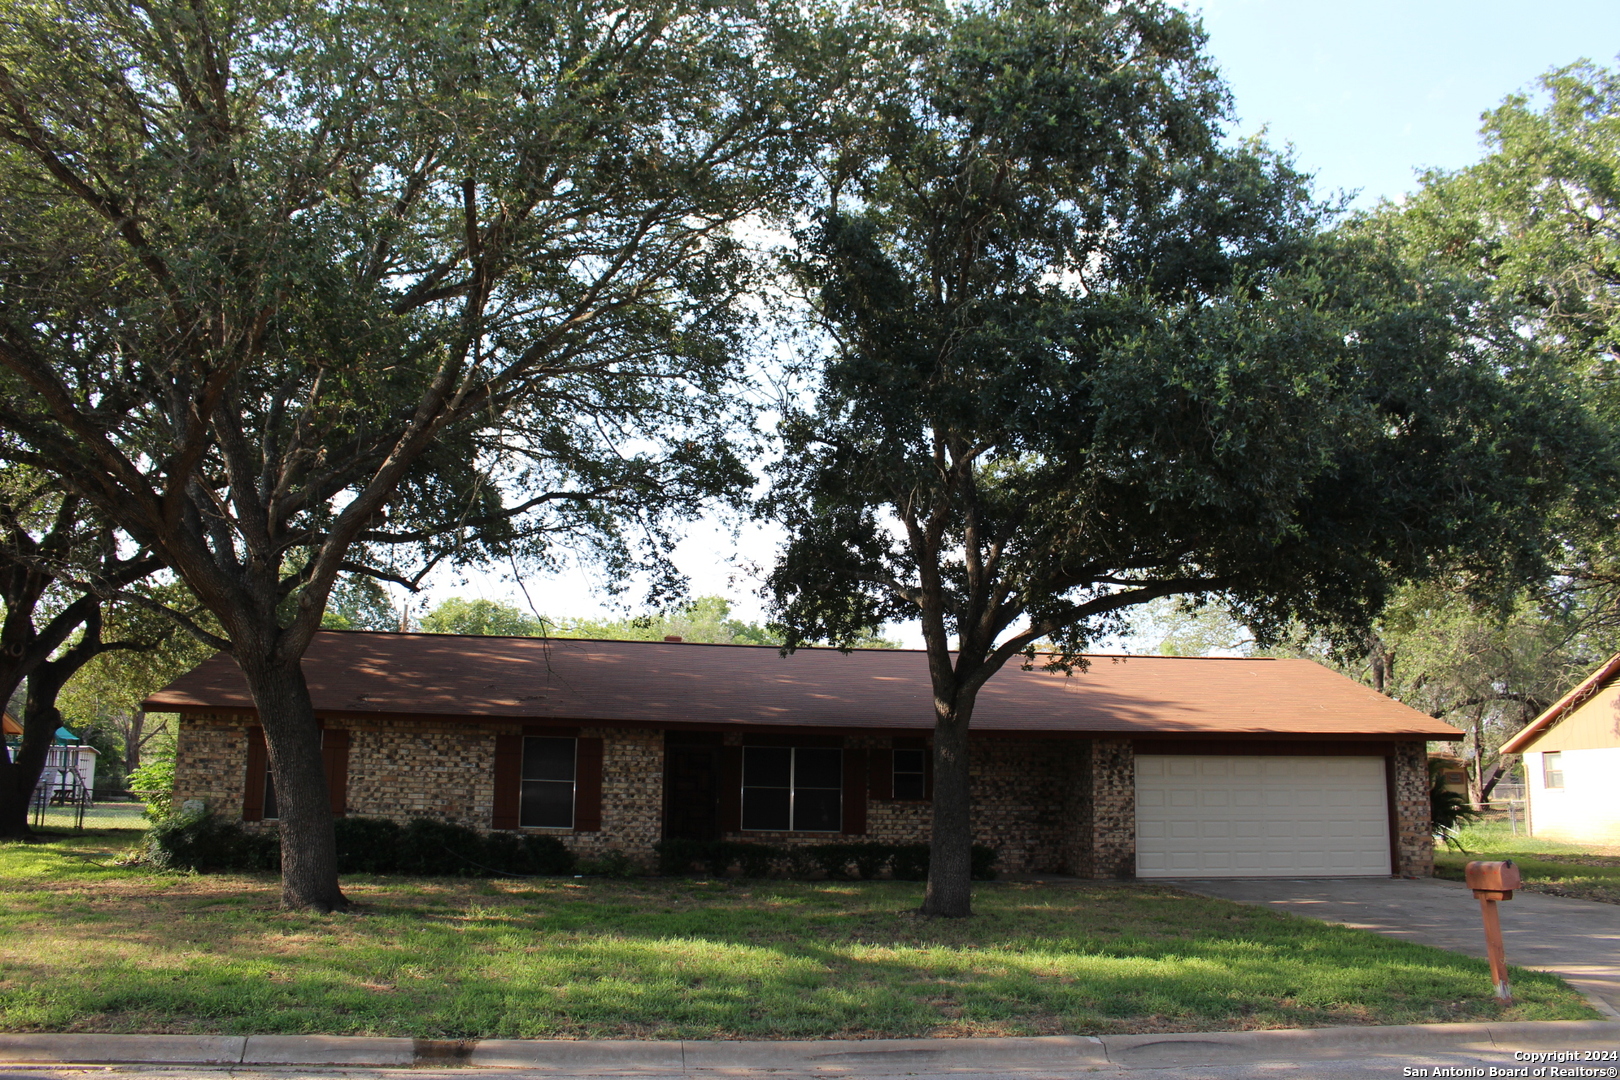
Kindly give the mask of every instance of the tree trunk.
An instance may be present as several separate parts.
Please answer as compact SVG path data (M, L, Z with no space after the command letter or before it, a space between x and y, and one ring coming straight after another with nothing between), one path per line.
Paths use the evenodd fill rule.
M53 739L63 720L57 704L59 693L69 679L100 649L99 612L88 628L85 640L58 659L39 664L29 673L22 721L24 732L17 758L6 765L0 802L0 837L24 838L35 836L28 820L30 801L44 771Z
M36 707L31 694L24 705L22 721L24 732L15 758L0 748L0 839L32 839L35 834L28 821L31 798L43 773L57 724ZM53 706L48 712L53 716L59 716Z
M124 771L126 777L140 767L141 762L142 742L146 717L146 711L137 707L132 710L125 737L124 758Z
M282 852L282 903L285 908L328 912L348 909L349 903L339 888L333 819L321 751L321 735L298 658L279 664L240 655L236 657L257 707L275 787Z
M968 762L968 724L970 711L959 707L939 711L936 717L933 755L934 775L930 861L925 897L921 910L924 916L958 918L971 916L971 817Z

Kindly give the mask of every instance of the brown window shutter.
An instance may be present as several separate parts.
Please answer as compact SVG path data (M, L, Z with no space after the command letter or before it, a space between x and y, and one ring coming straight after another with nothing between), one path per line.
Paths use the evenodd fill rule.
M494 768L494 794L491 827L498 830L516 830L519 826L521 776L523 743L521 734L497 734L495 741Z
M247 730L247 761L242 815L244 821L263 821L265 781L267 765L267 750L262 726L250 726Z
M576 763L574 831L593 832L601 831L604 747L602 738L579 738L577 742Z
M865 835L867 831L868 753L865 749L845 749L843 755L842 832L847 835Z
M742 797L742 766L743 748L739 746L722 746L721 751L719 818L721 831L733 833L741 831Z
M869 786L870 798L876 800L893 799L893 752L889 749L879 748L870 751L870 782Z
M332 814L340 817L346 815L346 794L350 738L350 732L346 730L324 729L322 733L322 754Z

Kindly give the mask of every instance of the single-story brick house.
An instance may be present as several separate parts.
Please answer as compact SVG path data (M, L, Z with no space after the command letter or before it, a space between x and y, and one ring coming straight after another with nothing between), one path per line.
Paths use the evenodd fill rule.
M399 820L425 815L489 830L548 830L583 855L614 849L644 860L661 837L756 839L781 844L855 837L895 843L927 840L931 809L931 689L922 651L805 649L785 658L773 647L322 631L305 655L306 677L323 730L334 811ZM1456 730L1307 660L1097 656L1072 676L1011 666L995 676L979 694L970 743L975 840L999 849L1001 870L1072 873L1086 877L1428 875L1432 868L1425 742L1461 738ZM252 822L274 819L274 794L251 701L232 661L220 655L146 700L146 709L181 713L175 795Z
M1533 836L1579 844L1620 845L1620 745L1620 654L1615 655L1503 745L1502 754L1524 754L1529 831Z

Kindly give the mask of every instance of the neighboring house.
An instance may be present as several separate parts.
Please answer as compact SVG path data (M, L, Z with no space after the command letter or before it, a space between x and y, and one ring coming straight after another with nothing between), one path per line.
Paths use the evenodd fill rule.
M9 745L15 739L19 740L23 734L23 728L20 722L14 719L10 712L0 712L0 731Z
M1616 655L1502 746L1502 754L1523 754L1530 833L1534 836L1581 844L1620 845L1620 730L1620 654Z
M926 842L930 828L932 698L925 655L919 651L803 649L785 658L773 647L322 631L305 654L304 671L319 719L334 812L405 820L423 815L485 829L549 831L583 854L616 849L645 862L661 837L756 839L781 844L857 838L888 842ZM1425 741L1460 739L1461 732L1309 661L1099 656L1074 676L1008 667L981 689L972 725L971 764L974 839L999 849L1001 869L1098 877L1426 875L1433 869ZM262 737L240 673L219 655L146 700L146 710L180 712L175 796L251 822L272 820L277 812Z

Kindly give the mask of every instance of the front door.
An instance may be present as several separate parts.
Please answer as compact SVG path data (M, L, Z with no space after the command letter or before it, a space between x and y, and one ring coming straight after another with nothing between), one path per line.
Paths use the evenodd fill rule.
M664 836L671 839L715 840L720 838L719 805L721 763L719 737L694 741L697 737L708 733L671 733L666 734L665 807Z

